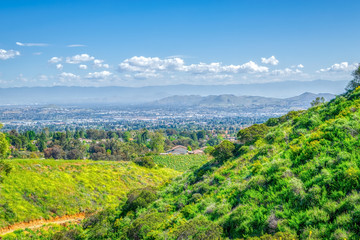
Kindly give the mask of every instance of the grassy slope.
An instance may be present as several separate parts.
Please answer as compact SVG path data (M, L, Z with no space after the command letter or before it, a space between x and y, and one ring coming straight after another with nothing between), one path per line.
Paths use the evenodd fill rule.
M195 167L199 167L208 161L208 156L204 155L158 155L153 157L153 159L156 164L161 164L165 167L171 168L183 172Z
M252 239L274 233L285 232L288 236L281 239L360 239L360 224L360 163L360 89L345 97L339 97L327 104L312 108L305 112L292 114L282 117L277 125L271 127L266 135L253 144L242 147L240 156L236 159L230 159L224 164L209 162L198 170L179 177L160 192L161 198L153 203L147 210L143 210L134 217L130 215L125 218L126 226L137 229L140 238L152 237L156 239L175 239L181 236L194 236L205 230L210 221L221 227L222 237ZM118 235L125 236L129 229L117 227ZM280 239L270 236L260 239ZM191 224L193 220L204 225Z
M118 205L120 200L124 198L129 189L141 187L148 185L157 185L179 174L179 173L171 169L162 168L158 169L149 169L137 166L133 163L129 162L82 161L60 160L7 160L13 167L11 172L0 186L0 228L15 222L28 221L34 219L47 218L86 211L98 210L107 207L112 207Z

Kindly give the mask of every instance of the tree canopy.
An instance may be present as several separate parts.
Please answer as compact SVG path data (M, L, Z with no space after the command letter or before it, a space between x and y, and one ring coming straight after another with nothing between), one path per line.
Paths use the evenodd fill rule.
M354 70L352 74L354 78L354 79L349 82L346 88L346 91L352 91L356 89L356 88L360 86L360 64L359 64L356 70Z
M3 158L5 158L9 151L9 144L5 136L1 131L0 133L0 159ZM3 125L0 122L0 129L1 129Z
M264 124L255 124L247 128L243 129L239 131L237 136L240 142L244 143L245 144L251 144L256 141L260 138L265 136L265 134L268 130L268 127Z

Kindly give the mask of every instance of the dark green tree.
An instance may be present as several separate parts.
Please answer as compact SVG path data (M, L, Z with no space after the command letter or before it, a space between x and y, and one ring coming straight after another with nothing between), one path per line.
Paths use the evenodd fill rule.
M9 174L12 168L10 164L2 160L0 162L0 183L3 182L5 176Z
M9 148L9 144L6 138L4 133L0 132L0 159L6 157L10 149ZM3 125L1 123L0 125L0 129L1 129Z
M352 74L354 78L349 82L345 90L348 92L355 90L359 85L360 87L360 63L358 67L356 70L354 70Z
M325 98L323 97L317 97L316 99L311 102L311 106L317 106L325 102Z
M232 157L233 157L233 153L235 149L235 148L234 144L227 140L225 140L218 145L214 147L214 149L211 154L218 160L222 162L226 161L227 160Z
M152 187L144 187L146 188L135 189L130 191L127 195L127 200L125 204L122 209L122 214L125 215L129 212L131 211L135 212L138 209L147 207L148 205L157 199L157 195L156 188Z
M264 124L255 124L247 128L240 130L237 135L238 139L244 144L251 144L258 140L260 138L264 137L268 130L268 127Z

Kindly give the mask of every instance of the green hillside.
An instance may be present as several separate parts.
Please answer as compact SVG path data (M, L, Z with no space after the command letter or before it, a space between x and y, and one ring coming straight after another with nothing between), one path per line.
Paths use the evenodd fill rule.
M170 178L178 175L179 173L171 169L162 168L156 169L150 169L138 166L131 162L90 161L54 160L5 160L11 165L12 169L9 174L0 185L0 228L16 222L20 222L43 218L48 219L53 217L98 210L108 207L113 207L118 205L120 200L123 200L130 189L148 186L154 186L166 181Z
M165 167L174 169L182 172L186 171L190 169L199 167L208 161L208 156L204 155L157 155L153 157L153 161L157 164L159 165L163 165Z
M89 239L215 239L220 238L238 239L331 239L360 239L360 167L360 88L353 92L336 98L329 103L323 104L302 112L293 112L276 119L271 119L265 124L253 126L240 132L239 136L243 144L236 148L237 157L229 159L215 159L193 172L180 176L156 195L150 189L144 189L142 193L130 194L125 205L119 207L117 212L99 215L85 221L79 233Z

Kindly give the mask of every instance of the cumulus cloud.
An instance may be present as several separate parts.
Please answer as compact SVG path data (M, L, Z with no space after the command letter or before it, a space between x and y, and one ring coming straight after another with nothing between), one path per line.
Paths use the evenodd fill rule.
M109 66L108 64L103 64L104 60L95 59L94 62L93 61L95 67L98 68L107 68L108 70Z
M56 67L58 70L62 70L63 69L63 65L61 64L57 64Z
M301 64L297 65L297 68L303 68L305 67Z
M197 74L204 73L249 73L264 72L268 72L268 68L266 67L257 65L254 61L250 61L246 63L241 65L223 65L220 63L215 63L205 64L207 63L192 64L188 66L184 66L184 71Z
M44 47L49 46L49 44L43 43L26 43L16 42L16 45L24 47Z
M298 69L294 69L287 68L283 69L278 69L271 71L271 75L283 76L287 76L295 74L299 74L303 72L302 71Z
M89 74L86 76L86 78L91 79L102 79L110 77L112 74L111 72L107 71L102 71L100 72L87 73Z
M85 62L92 61L96 58L87 54L78 54L80 55L76 55L71 57L67 57L66 59L66 63L73 64L77 64Z
M157 57L151 57L135 56L125 60L119 64L119 70L122 71L140 73L146 74L149 76L153 75L154 77L157 72L184 72L196 74L202 74L225 73L257 73L268 72L268 67L258 65L254 62L250 61L241 65L224 65L218 62L206 64L201 62L197 64L186 65L183 59L177 57L171 58L161 59Z
M86 45L80 44L70 44L72 45L67 45L67 47L72 47L70 48L77 47L86 47Z
M250 72L259 73L268 72L269 69L266 67L257 65L255 62L251 61L250 61L246 63L245 64L236 66L230 65L230 67L234 67L239 69L240 72Z
M340 63L336 63L331 66L327 68L321 69L318 71L316 72L349 72L355 70L358 66L360 64L356 63L350 64L347 62L344 62Z
M60 57L53 57L49 60L47 61L50 63L58 63L62 61L62 58Z
M12 50L8 50L0 49L0 59L2 60L6 60L12 58L16 57L14 56L19 56L20 54L20 52L18 51Z
M79 69L86 70L88 68L87 65L81 64L80 66L79 64Z
M80 79L80 77L79 76L72 73L66 72L61 72L63 73L59 74L59 78L60 82L71 82L71 81Z
M161 59L157 57L151 57L135 56L133 57L125 60L121 63L119 65L119 69L123 71L138 72L149 72L153 71L174 70L180 70L184 65L184 61L180 58L174 57L176 58Z
M261 58L261 62L265 64L276 65L280 64L279 63L279 61L274 57L276 56L272 56L268 58Z

